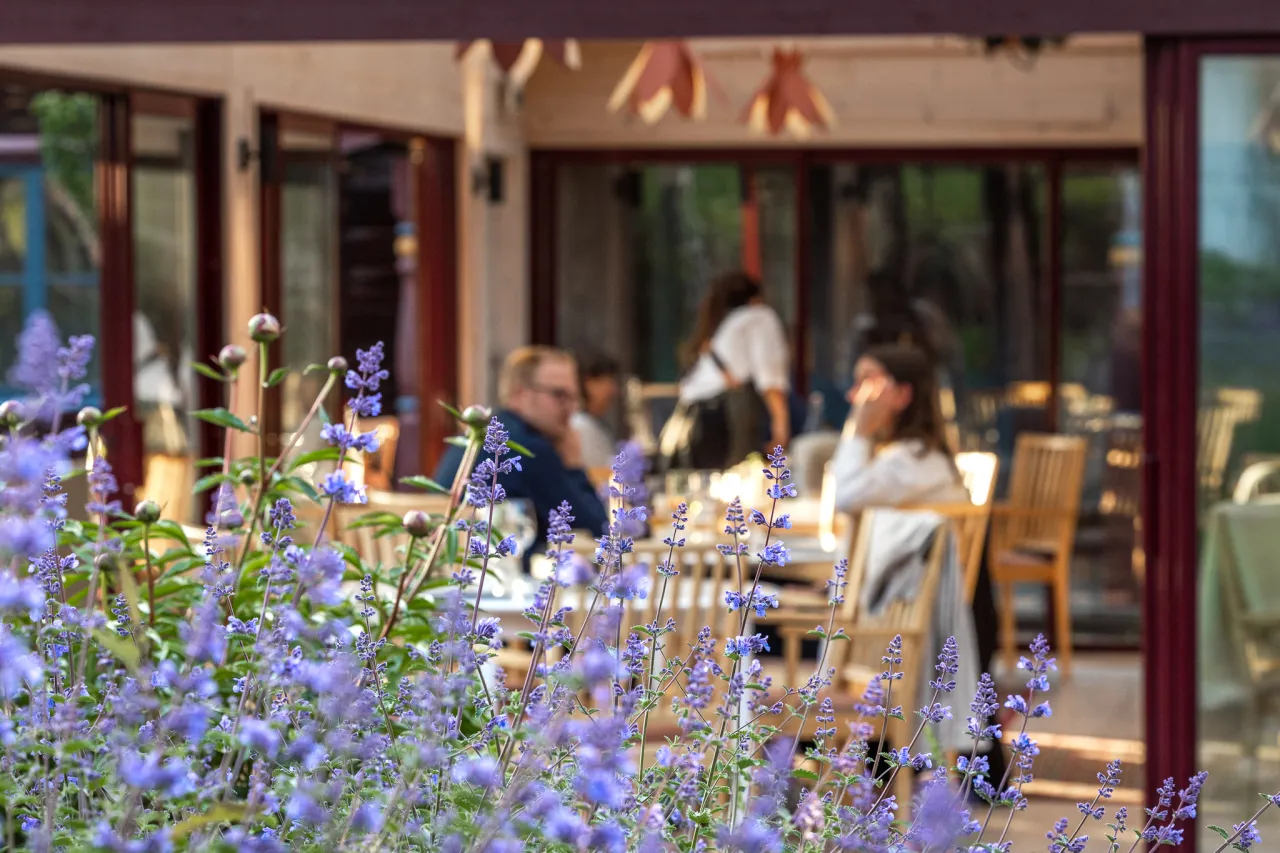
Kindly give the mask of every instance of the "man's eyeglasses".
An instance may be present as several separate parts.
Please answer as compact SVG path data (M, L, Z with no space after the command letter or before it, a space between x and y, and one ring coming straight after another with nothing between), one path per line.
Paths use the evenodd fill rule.
M530 390L549 395L558 403L562 405L570 405L576 403L578 395L574 392L563 388L559 388L537 385L530 385Z

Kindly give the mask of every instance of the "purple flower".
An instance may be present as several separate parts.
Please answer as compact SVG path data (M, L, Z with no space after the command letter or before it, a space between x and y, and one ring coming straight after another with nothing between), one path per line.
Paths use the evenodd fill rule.
M38 658L30 653L21 640L11 634L4 626L0 624L0 697L7 699L16 698L25 686L34 686L40 684L43 679L44 671Z
M452 778L456 782L486 789L497 787L501 782L501 776L496 759L488 756L482 756L462 761L452 769Z
M342 554L334 548L323 546L302 555L297 564L298 578L301 587L312 600L323 606L334 606L342 601L341 585L346 565Z
M648 566L644 564L634 564L611 578L606 585L606 592L609 599L616 600L642 600L648 597L650 585Z
M331 423L324 426L321 431L321 436L331 445L343 451L350 450L372 453L378 451L379 441L375 430L364 433L351 433L342 423Z
M768 639L764 634L757 634L750 636L743 636L727 639L725 645L725 654L729 656L737 656L742 657L759 654L770 649Z
M935 668L939 674L938 678L930 682L930 687L941 692L952 692L956 687L956 681L945 677L955 675L959 668L959 657L956 637L949 637L945 642L942 650L938 657L938 662Z
M779 608L779 603L777 594L766 594L757 589L745 596L735 590L725 591L725 601L731 612L748 607L755 609L757 617L764 617L768 608Z
M161 764L162 756L157 753L150 753L145 758L133 752L122 755L120 762L120 776L127 785L146 791L157 791L168 797L179 797L194 790L195 786L191 780L191 769L184 761L177 759L170 759Z
M268 722L254 718L242 720L239 731L239 740L245 746L271 757L275 756L281 747L282 739L280 735Z
M1238 834L1235 843L1239 849L1248 850L1256 844L1260 844L1262 840L1261 836L1257 830L1255 821L1250 821L1246 823L1236 824L1233 828L1233 834Z
M57 328L49 314L44 311L36 311L28 316L17 342L17 360L9 369L7 377L9 383L40 396L51 395L59 385L58 371L58 354L61 347L61 338Z
M293 793L285 807L285 814L290 820L304 825L319 826L325 824L329 818L328 811L307 792L299 788Z
M347 479L344 472L340 470L333 472L327 476L321 485L321 492L338 503L347 504L365 504L368 500L364 486L358 486Z
M6 571L0 571L0 615L10 612L26 612L31 619L37 619L43 614L45 607L45 593L38 584L18 578Z

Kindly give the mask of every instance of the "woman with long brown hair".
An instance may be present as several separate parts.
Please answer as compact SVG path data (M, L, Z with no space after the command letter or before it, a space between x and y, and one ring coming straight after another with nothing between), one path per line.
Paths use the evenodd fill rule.
M760 452L765 446L786 445L790 438L790 417L788 404L790 361L789 344L780 316L764 302L760 281L744 272L737 270L714 279L700 305L694 331L681 350L685 372L680 383L680 401L691 427L679 468L722 469L737 464L753 452Z
M889 343L868 348L857 363L849 398L852 408L845 430L831 464L836 509L846 512L914 504L966 504L971 500L956 467L940 405L936 363L924 349L909 343ZM988 671L995 651L997 615L985 556L972 603L972 612L980 671ZM994 779L1003 775L1006 757L1002 748L993 744L988 756Z
M894 506L912 503L963 503L970 500L955 466L941 410L934 363L922 349L914 345L894 343L870 347L857 362L849 400L852 406L845 432L833 458L831 471L835 484L835 504L838 510L849 512L872 506Z

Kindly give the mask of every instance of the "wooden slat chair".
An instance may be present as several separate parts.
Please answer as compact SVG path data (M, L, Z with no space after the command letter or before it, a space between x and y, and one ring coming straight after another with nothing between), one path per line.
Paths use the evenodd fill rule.
M906 720L889 719L887 732L890 743L899 748L908 745L918 721L911 712L921 703L917 688L922 673L932 669L937 650L929 647L933 617L951 523L942 518L921 583L913 599L895 601L874 617L862 611L860 601L871 545L879 520L887 520L895 511L867 510L862 513L850 556L844 601L835 617L834 628L842 628L851 640L831 643L822 667L836 669L836 677L819 698L832 697L837 729L843 731L860 717L854 709L870 682L885 669L881 662L885 649L896 634L902 636L904 678L894 682L891 704L903 706ZM783 599L782 607L759 622L775 627L782 640L783 662L781 670L772 672L777 686L802 687L815 670L817 660L802 661L802 645L816 625L828 622L829 610L812 606L792 607ZM899 773L895 788L899 804L909 803L913 781L911 773ZM810 734L816 726L812 710L800 735ZM794 737L800 720L796 717L781 728Z
M193 457L162 454L149 454L146 459L144 481L136 497L140 500L153 500L160 506L163 518L187 524L191 519L195 473Z
M1000 590L1002 602L1000 618L1001 647L1007 668L1015 667L1016 624L1014 606L1014 586L1020 582L1051 585L1054 595L1054 629L1060 670L1065 678L1070 674L1072 654L1070 588L1070 569L1080 506L1087 447L1085 439L1070 436L1021 433L1016 444L1008 503L995 506L991 528L991 578Z
M1130 549L1130 565L1140 583L1145 578L1145 553L1141 540L1141 469L1143 454L1141 417L1134 415L1119 415L1114 418L1108 431L1102 479L1102 489L1098 505L1099 513L1106 519L1111 520Z
M661 619L664 624L669 616L675 620L675 629L661 638L657 666L660 671L667 659L687 660L702 627L709 627L717 641L715 662L727 671L732 662L724 656L724 638L737 636L741 612L730 612L725 602L725 592L739 589L736 563L723 556L712 543L676 548L673 558L678 564L678 574L669 578L663 598ZM621 640L624 645L632 629L653 622L664 579L657 571L657 566L668 558L669 547L656 540L636 544L636 550L624 559L624 568L640 563L648 567L650 587L646 598L626 601L621 627ZM646 738L654 742L678 733L679 716L672 710L670 698L681 694L677 688L666 689L666 699L650 712ZM576 635L580 632L595 593L580 586L562 591L559 603L573 607L566 622ZM714 709L723 701L720 681L714 681L716 691L708 709L702 712L708 721L715 725ZM589 561L594 557L594 549L581 542L577 554ZM599 638L611 647L619 641L616 636ZM596 613L602 612L606 602L602 596L596 606ZM744 557L743 572L749 571L748 561ZM678 683L685 684L688 677L681 676ZM749 575L742 583L750 585Z

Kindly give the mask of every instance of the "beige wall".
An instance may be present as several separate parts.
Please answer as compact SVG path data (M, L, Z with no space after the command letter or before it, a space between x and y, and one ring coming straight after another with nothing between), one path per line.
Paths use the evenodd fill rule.
M461 76L450 45L435 43L143 46L41 47L0 47L0 67L37 71L62 76L83 77L147 87L217 95L246 91L255 103L348 120L447 135L462 134Z
M807 145L852 147L925 146L1137 145L1141 143L1143 114L1142 46L1137 36L1083 38L1042 56L1027 70L1002 57L988 58L969 42L950 38L815 39L796 43L806 54L808 76L827 97L837 115L837 125L828 133L818 133ZM737 40L708 40L691 43L724 96L710 95L707 121L686 121L671 113L655 126L606 110L610 93L639 49L639 44L620 42L586 44L581 71L573 72L545 61L530 82L522 119L530 147L640 147L797 145L796 139L755 136L739 121L744 108L768 74L772 43Z

